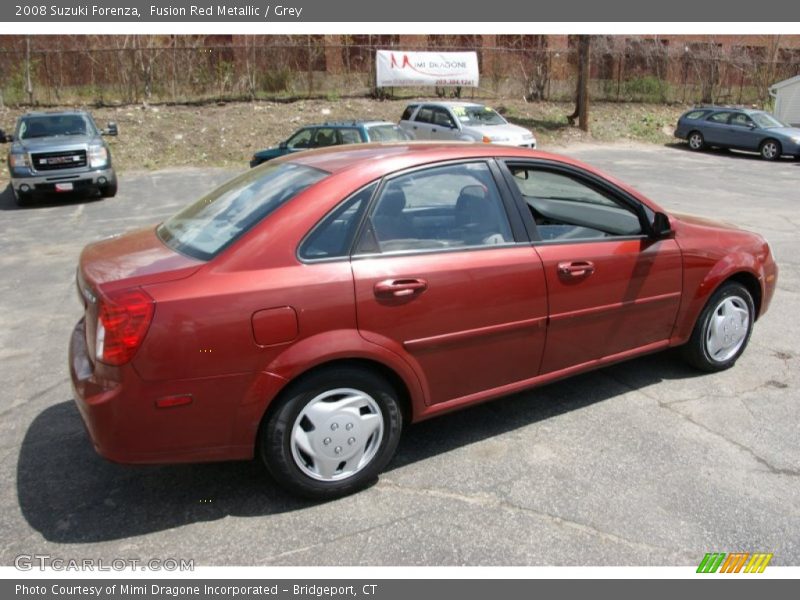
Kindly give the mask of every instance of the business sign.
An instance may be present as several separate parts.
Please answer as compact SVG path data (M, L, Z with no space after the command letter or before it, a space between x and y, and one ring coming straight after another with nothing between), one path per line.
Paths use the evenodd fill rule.
M376 57L376 75L378 87L411 86L452 86L477 87L479 83L479 73L477 52L411 52L378 50Z

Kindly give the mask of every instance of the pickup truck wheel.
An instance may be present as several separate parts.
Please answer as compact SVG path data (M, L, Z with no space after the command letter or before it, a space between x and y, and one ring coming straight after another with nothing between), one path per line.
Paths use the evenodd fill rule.
M26 207L31 205L33 196L30 192L21 192L14 190L14 194L15 200L18 206L22 207Z
M373 482L392 457L397 447L402 427L402 417L396 390L384 379L372 371L354 367L320 370L301 379L286 392L279 405L266 419L261 429L258 445L259 453L268 470L277 482L293 493L317 500L327 500L344 496L359 490Z
M114 197L117 193L118 186L116 180L101 187L100 190L101 197L105 198L109 198Z

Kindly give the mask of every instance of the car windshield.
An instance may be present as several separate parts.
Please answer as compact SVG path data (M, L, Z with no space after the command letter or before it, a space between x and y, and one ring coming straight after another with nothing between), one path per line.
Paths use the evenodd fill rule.
M164 243L178 252L203 260L209 260L269 214L307 188L325 178L329 174L321 170L291 163L273 163L267 166L251 170L223 185L168 219L158 227L157 234Z
M451 110L462 123L473 125L502 125L507 123L499 114L489 107L485 106L454 106Z
M409 139L408 135L397 125L389 124L384 125L376 125L368 127L368 134L370 141L379 142L402 141Z
M20 123L17 136L20 140L55 136L96 135L96 129L90 119L83 115L77 114L69 114L67 115L43 115L31 116L23 118Z
M765 128L788 127L788 125L782 122L768 113L753 113L749 115L755 123L760 127Z

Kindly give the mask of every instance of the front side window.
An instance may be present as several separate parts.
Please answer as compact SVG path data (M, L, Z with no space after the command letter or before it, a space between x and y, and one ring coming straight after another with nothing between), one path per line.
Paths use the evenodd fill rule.
M753 121L745 114L741 113L737 113L732 116L730 121L731 125L742 127L747 127L753 124Z
M447 110L442 108L434 108L433 114L434 124L442 127L449 128L454 128L456 127L455 123Z
M543 241L567 241L637 235L643 234L639 218L631 208L608 193L575 176L540 168L510 165L509 171L536 224L537 230Z
M263 169L251 170L223 185L168 219L158 227L157 234L163 242L176 251L203 260L209 260L272 212L307 188L325 178L329 173L318 169L291 163L275 163Z
M477 162L424 169L394 178L385 183L370 215L359 242L357 252L366 253L494 246L514 242L510 225L496 184L486 163Z
M287 147L290 149L301 149L310 148L312 136L315 130L310 128L301 130L287 140Z
M313 147L317 148L330 146L338 144L337 135L337 131L333 128L318 128L314 141Z

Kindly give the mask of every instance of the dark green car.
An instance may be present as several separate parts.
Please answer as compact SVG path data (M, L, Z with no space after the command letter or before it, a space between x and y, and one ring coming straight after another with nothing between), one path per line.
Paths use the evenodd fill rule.
M359 143L403 141L411 139L399 126L394 123L383 121L346 121L341 122L330 122L305 126L298 130L286 140L281 142L278 146L259 151L254 154L250 162L250 166L254 167L267 161L291 153L308 149L339 145Z

